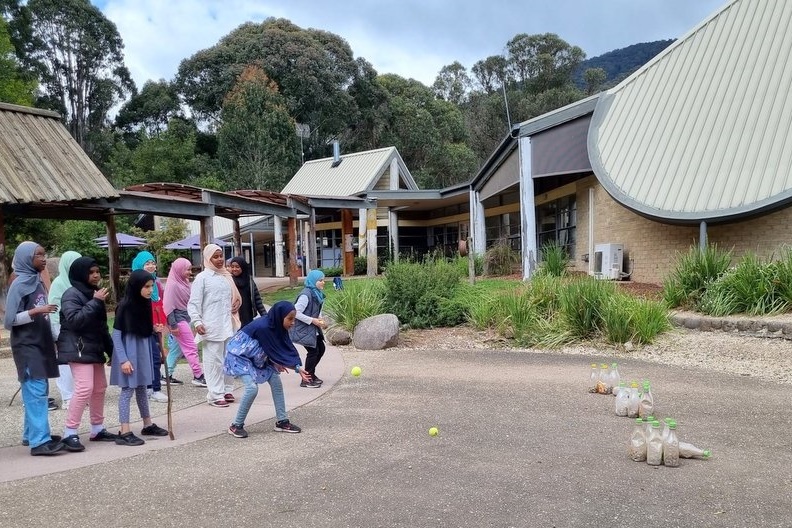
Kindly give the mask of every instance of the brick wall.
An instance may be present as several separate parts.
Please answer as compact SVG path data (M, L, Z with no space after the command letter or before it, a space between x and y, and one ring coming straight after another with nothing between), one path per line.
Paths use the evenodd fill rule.
M688 250L691 245L698 244L700 227L669 225L649 220L627 209L611 198L601 185L592 178L579 181L576 190L577 212L577 257L574 263L574 270L588 272L588 263L583 261L583 255L588 253L589 187L594 189L595 210L594 243L623 243L625 252L625 271L633 271L631 279L637 282L660 284L675 264L677 254ZM792 232L789 228L792 223L792 206L788 208L745 221L708 227L708 240L722 248L734 250L735 262L747 251L752 251L765 258L779 255L784 246L792 246Z

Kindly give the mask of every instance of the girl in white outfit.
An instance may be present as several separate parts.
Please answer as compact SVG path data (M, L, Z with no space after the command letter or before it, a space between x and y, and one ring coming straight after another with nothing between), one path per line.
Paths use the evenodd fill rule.
M238 313L241 303L241 297L230 274L226 268L222 249L218 245L210 244L203 249L203 258L204 270L197 275L193 283L187 308L191 323L196 334L196 339L203 343L203 368L208 391L207 398L209 404L216 407L226 407L235 401L233 394L233 378L225 375L223 371L226 343L240 327Z

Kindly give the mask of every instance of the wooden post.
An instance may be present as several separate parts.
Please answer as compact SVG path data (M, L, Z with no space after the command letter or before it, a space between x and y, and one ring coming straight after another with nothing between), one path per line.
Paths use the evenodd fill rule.
M297 229L296 225L297 221L295 217L289 217L287 224L287 239L289 255L289 282L292 287L296 286L298 281L299 272L297 264Z
M354 231L352 210L346 209L341 209L342 227L343 259L343 276L350 276L354 274L354 252L353 243Z
M213 231L213 217L204 217L201 219L200 234L201 252L208 244L213 243L214 238Z
M123 296L123 292L120 291L120 274L119 251L115 220L112 208L106 216L106 227L108 248L109 266L109 273L112 286L112 300L118 303Z
M312 206L310 214L306 238L307 242L306 246L308 254L310 255L311 268L317 268L321 267L321 261L318 256L316 242L317 235L316 230L316 217L315 210ZM305 272L307 275L307 270Z
M367 276L372 277L376 276L378 272L378 258L377 235L377 208L371 208L367 210L366 219L367 255Z
M241 230L240 227L239 218L235 218L233 221L233 234L234 256L242 256ZM252 252L252 245L251 250Z
M0 203L0 317L4 317L6 297L8 285L9 273L6 257L6 243L4 217L2 205Z

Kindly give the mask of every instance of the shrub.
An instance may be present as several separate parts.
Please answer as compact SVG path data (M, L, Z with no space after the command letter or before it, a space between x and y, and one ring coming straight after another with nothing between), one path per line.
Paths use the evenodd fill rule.
M551 242L546 244L540 249L541 258L541 262L537 273L541 275L548 275L556 277L561 277L566 275L569 259L566 249L555 242Z
M589 338L602 328L601 314L608 299L616 294L615 286L608 281L598 280L588 277L571 280L561 291L559 311L567 325L570 333L577 338Z
M644 299L631 299L631 304L633 336L633 340L641 344L645 344L652 343L658 335L671 329L671 325L667 308L660 302Z
M732 251L725 251L720 249L715 245L709 245L703 250L697 246L692 246L687 253L677 255L675 267L663 283L663 298L669 307L686 306L694 306L708 285L714 281L729 268L732 258Z
M511 275L515 265L519 264L520 260L519 254L511 248L506 240L500 240L486 251L484 258L484 270L485 274L498 276Z
M359 256L354 258L354 275L366 275L368 268L368 260L366 256Z
M332 277L341 276L343 273L343 269L340 267L321 267L317 268L324 273L325 277Z
M384 299L385 295L384 286L381 281L363 281L353 280L344 282L344 289L333 292L333 296L328 296L324 308L337 324L350 331L354 330L355 326L365 318L383 313Z
M464 277L469 277L469 261L468 257L457 256L454 260L454 264L459 268L460 274ZM484 256L480 255L474 255L474 270L475 276L481 276L484 271Z
M608 342L615 344L624 343L633 339L633 326L632 313L633 305L632 298L622 294L608 298L603 305L601 313L601 317L603 325L603 333Z
M441 259L425 263L405 262L394 262L387 266L384 279L386 309L390 312L396 314L400 321L416 328L425 328L433 325L437 311L442 299L451 299L460 283L459 269Z

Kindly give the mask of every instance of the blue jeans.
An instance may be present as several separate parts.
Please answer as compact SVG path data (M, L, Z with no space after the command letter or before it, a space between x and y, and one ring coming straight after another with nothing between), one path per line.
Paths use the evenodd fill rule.
M47 379L28 379L21 383L21 394L25 406L24 413L23 440L28 440L30 448L34 448L51 441L48 411L48 383Z
M258 386L254 379L251 375L245 374L239 377L245 387L245 391L239 403L239 407L234 422L237 426L243 426L250 409L258 393ZM285 399L282 384L279 373L275 372L271 376L268 381L271 391L276 414L277 421L282 421L288 418L285 406Z

